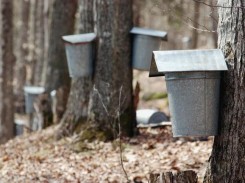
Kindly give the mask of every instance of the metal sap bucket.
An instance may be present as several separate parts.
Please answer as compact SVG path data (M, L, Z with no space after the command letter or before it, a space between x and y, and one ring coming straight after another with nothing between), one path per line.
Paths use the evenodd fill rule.
M69 73L70 77L75 77L73 78L88 76L93 74L93 65L94 67L93 60L93 40L95 40L96 36L94 33L88 33L86 34L73 35L63 36L62 39L63 39L65 43L66 53L68 64Z
M22 135L24 131L25 121L21 120L15 120L15 134L16 136L21 135Z
M174 136L210 136L217 135L218 131L219 100L220 76L220 72L183 72L177 73L166 73L165 77L167 88L168 93L169 105L172 117L172 127Z
M154 69L154 64L160 76L161 74L165 74L165 76L168 94L170 111L172 117L173 137L186 136L213 136L218 135L219 100L220 84L220 71L228 70L227 68L223 54L220 50L184 50L181 51L154 52L154 60L151 68ZM152 71L153 76L156 75L156 71Z
M25 97L25 109L27 114L30 114L34 112L34 105L33 107L34 102L38 95L42 94L45 90L44 87L30 86L26 86L24 87Z
M145 124L156 123L160 123L165 121L169 121L168 117L162 112L159 111L155 109L140 109L136 111L136 119L138 124Z
M133 46L132 65L133 69L146 70L148 71L150 67L150 63L152 54L152 51L157 50L159 50L162 40L167 40L167 33L162 31L159 31L148 29L134 27L130 32L133 36Z

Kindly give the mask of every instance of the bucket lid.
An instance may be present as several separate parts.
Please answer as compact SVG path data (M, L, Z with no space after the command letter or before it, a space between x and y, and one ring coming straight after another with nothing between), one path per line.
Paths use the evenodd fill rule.
M220 49L208 49L206 50L187 50L165 51L153 51L153 53L150 70L149 76L151 77L158 76L164 76L165 73L172 72L195 71L223 71L228 70L223 53Z
M44 87L32 86L25 86L24 89L25 92L31 94L40 94L44 92L45 90L45 88Z
M147 35L148 36L159 37L164 40L167 41L167 32L161 31L150 29L135 27L131 29L130 33L133 34Z
M62 36L62 39L67 43L74 44L83 43L87 43L92 41L96 38L96 34L94 33L87 33L83 34L71 35Z

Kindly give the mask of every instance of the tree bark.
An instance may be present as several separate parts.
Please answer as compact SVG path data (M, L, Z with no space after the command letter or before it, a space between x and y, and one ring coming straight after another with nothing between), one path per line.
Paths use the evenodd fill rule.
M245 29L244 20L245 16L245 12L244 8L236 8L239 7L244 7L245 5L244 1L238 0L219 0L218 3L220 6L231 7L233 8L219 8L218 41L218 47L223 50L228 65L229 71L224 73L221 88L222 93L221 94L220 125L220 135L214 138L214 144L204 182L213 183L221 182L224 183L232 183L245 182L245 163L244 159L245 155L245 130L244 126L245 116L245 89L244 85L245 63L245 41L244 43Z
M174 174L171 172L167 172L159 174L150 174L150 179L149 183L196 183L198 182L198 178L196 173L195 172L190 170L191 171L185 171L179 172L175 174Z
M70 87L70 81L67 64L64 46L61 36L65 35L69 35L74 32L75 16L77 9L77 0L55 0L53 6L50 37L49 43L48 60L45 87L49 93L52 89L57 89L57 104L56 111L58 118L58 122L62 116L65 111Z
M92 77L89 76L87 77L72 78L71 88L67 105L65 114L63 116L58 134L58 138L62 137L60 136L65 136L73 133L77 126L87 121L90 92L92 87ZM80 23L79 32L82 33L87 33L92 32L94 31L93 12L93 0L80 0Z
M130 66L131 51L130 38L129 32L132 27L132 0L96 0L95 6L96 10L96 21L95 28L98 38L96 66L95 73L94 84L91 97L89 111L89 120L94 127L103 133L105 139L111 139L116 138L120 127L123 135L132 136L135 128L135 113L133 108L132 81L132 70Z
M0 20L1 26L0 32L1 40L1 46L0 57L1 55L0 64L1 68L0 69L1 82L0 89L0 101L1 99L0 106L0 144L5 142L14 136L14 116L13 93L13 68L15 59L13 53L13 24L12 26L13 10L12 1L6 0L0 0L1 6L0 4L1 11L0 16L1 16Z

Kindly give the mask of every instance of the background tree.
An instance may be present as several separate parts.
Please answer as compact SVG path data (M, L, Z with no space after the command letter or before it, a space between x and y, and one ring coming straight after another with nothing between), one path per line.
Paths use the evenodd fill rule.
M64 46L61 36L73 34L74 30L75 20L75 16L77 9L77 4L78 6L77 0L54 0L53 7L52 18L50 30L49 47L48 53L47 68L45 87L48 91L55 89L57 89L57 108L56 106L57 121L60 120L65 110L70 88L70 80L66 58Z
M38 86L40 86L42 81L42 73L44 64L45 52L45 34L44 17L45 19L44 12L44 5L45 1L44 0L40 1L37 0L36 2L36 6L37 8L35 13L36 13L34 25L35 29L34 34L34 46L35 44L34 57L35 62L33 65L32 72L33 70L32 77L32 84Z
M16 66L15 71L16 71L15 74L16 81L15 92L17 96L18 101L21 103L24 99L24 93L23 88L25 84L26 80L26 67L28 51L28 30L30 10L30 1L28 0L21 0L21 9L20 7L21 13L21 21L20 23L21 25L18 31L20 32L18 42L18 50Z
M209 165L204 182L217 183L217 182L232 183L245 182L245 163L244 159L245 153L245 130L244 126L245 118L245 84L244 80L245 68L245 44L244 40L245 32L244 19L245 15L244 2L239 0L221 0L218 2L219 8L218 43L218 47L222 49L225 54L226 60L228 65L229 71L224 73L222 81L221 90L222 91L221 98L220 121L220 135L215 138L212 153L209 161Z
M58 132L58 136L64 135L68 135L68 134L73 132L77 126L78 124L82 124L83 122L87 121L88 109L90 93L92 86L92 77L89 76L87 77L72 78L71 88L67 105L66 111L62 118L61 123L60 129ZM80 0L79 4L80 6L80 17L79 26L80 24L79 31L81 33L89 33L94 31L93 10L93 0Z
M0 63L1 67L0 72L1 79L2 81L0 87L0 101L1 99L0 106L0 143L3 143L14 136L14 116L13 93L13 68L14 64L13 45L13 27L12 23L13 13L12 1L6 0L1 0L0 5L1 11L0 16L1 32L0 30L1 44L1 48L0 57L1 55Z
M100 131L103 135L105 139L117 138L113 135L118 126L118 122L120 121L122 131L124 135L132 135L135 127L135 115L133 107L132 82L132 69L130 66L131 53L130 36L129 32L132 27L132 1L130 0L119 1L111 0L95 0L96 18L95 29L98 37L97 54L94 83L90 100L89 117L90 123L97 132Z

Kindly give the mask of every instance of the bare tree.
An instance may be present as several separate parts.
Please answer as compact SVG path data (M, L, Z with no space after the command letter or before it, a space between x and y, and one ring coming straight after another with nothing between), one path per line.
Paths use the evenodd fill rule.
M12 1L6 0L1 0L0 3L1 12L0 14L1 18L0 19L1 29L0 33L1 39L1 48L0 57L1 55L0 64L0 75L1 79L0 92L0 101L1 99L0 108L0 144L5 142L14 136L14 122L13 87L13 68L15 59L13 53L13 27L12 23L13 13L13 8Z
M68 135L69 133L73 133L77 126L82 126L80 125L87 121L88 109L90 93L92 86L92 78L93 77L89 76L87 77L73 78L72 80L70 92L66 111L61 121L61 124L60 129L58 133L58 138L62 135ZM94 31L93 10L93 0L80 0L80 25L79 32L82 33L87 33L92 32Z
M244 2L239 0L235 0L231 1L227 0L218 0L219 12L218 37L218 47L223 50L228 65L229 71L224 73L222 81L221 92L220 129L220 135L215 138L213 148L209 162L208 170L207 170L204 182L213 183L221 182L224 183L232 183L245 182L245 176L244 178L245 170L244 162L245 150L244 146L245 132L244 124L245 118L245 89L244 85L245 63L245 54L244 56L245 48L244 40L245 32L244 19L245 15Z
M45 84L47 91L50 91L57 88L57 104L56 111L58 118L58 122L62 116L65 111L70 88L70 80L64 47L64 45L60 36L73 34L74 30L75 19L75 15L77 11L77 4L78 6L77 0L54 0L53 6L51 26L50 29L51 29L49 41L49 48L48 53L47 68Z
M36 85L40 86L41 85L42 77L42 73L44 64L45 48L45 32L44 27L45 29L44 22L44 17L45 19L44 12L44 5L45 1L43 0L41 1L36 1L37 5L36 6L37 8L34 25L35 27L34 37L35 53L35 65L33 65L33 71L32 76L33 80L33 84Z
M117 127L119 121L123 135L133 135L135 127L135 115L133 106L132 83L132 70L130 66L131 51L130 38L129 32L132 27L132 1L130 0L119 1L109 0L95 0L96 18L95 28L98 37L97 54L95 73L94 82L90 104L89 119L94 129L102 135L103 134L105 139L109 139L116 138L114 132L118 130Z

